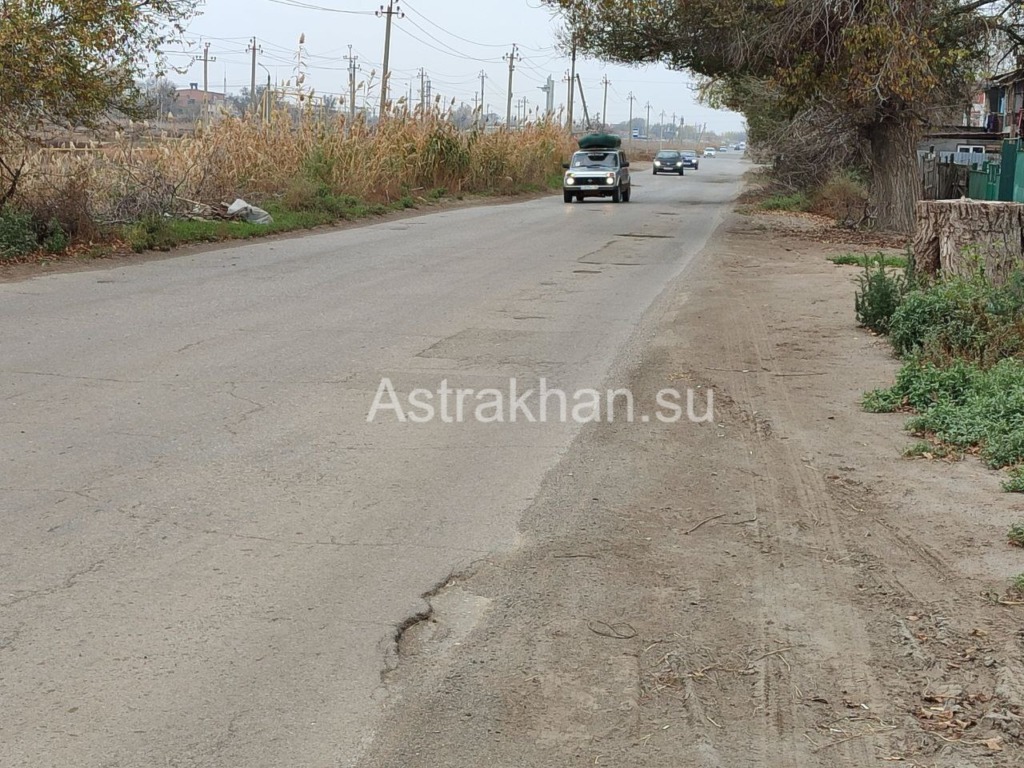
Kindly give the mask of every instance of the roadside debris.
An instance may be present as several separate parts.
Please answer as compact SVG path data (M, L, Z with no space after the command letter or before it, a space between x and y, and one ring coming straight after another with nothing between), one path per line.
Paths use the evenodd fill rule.
M258 224L269 224L273 222L272 216L265 210L247 203L244 199L239 198L230 204L222 203L215 205L211 205L200 203L194 203L188 215L189 220L240 220Z

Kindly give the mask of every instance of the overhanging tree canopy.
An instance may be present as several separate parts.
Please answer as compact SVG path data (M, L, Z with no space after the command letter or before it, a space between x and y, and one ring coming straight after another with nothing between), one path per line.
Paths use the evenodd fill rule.
M635 64L659 62L731 83L762 82L775 96L776 107L791 116L809 107L832 110L868 144L877 221L880 227L909 230L919 184L916 157L917 140L935 110L955 108L965 103L969 88L975 84L993 34L999 32L1015 45L1020 43L1021 3L1009 0L551 0L573 13L576 42L583 51L602 59ZM733 99L729 105L743 112L744 104Z
M131 117L140 116L144 103L136 82L163 45L184 33L182 24L195 13L196 0L0 0L0 162L6 140L25 136L41 125L92 125L102 117L116 113ZM0 188L0 205L6 190Z

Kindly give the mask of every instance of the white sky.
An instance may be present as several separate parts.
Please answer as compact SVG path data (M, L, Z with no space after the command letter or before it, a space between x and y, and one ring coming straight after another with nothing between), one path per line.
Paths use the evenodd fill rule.
M554 49L557 23L538 0L411 0L397 3L406 18L395 18L390 50L391 95L407 95L412 82L415 101L419 99L419 69L424 67L434 94L471 105L480 88L479 72L486 71L485 100L491 112L505 115L508 68L502 58L516 42L522 59L514 73L513 104L525 96L532 111L544 106L546 95L539 89L550 74L555 80L555 110L566 104L569 61ZM204 43L210 42L209 90L235 92L250 83L251 59L246 50L253 35L262 49L258 60L278 83L294 77L300 35L305 34L306 84L319 94L348 95L348 45L361 66L356 81L363 82L376 69L374 97L382 68L385 21L375 15L382 0L205 0L201 14L189 27L191 54L200 55ZM604 75L608 80L608 122L621 122L629 119L629 92L635 94L634 117L646 117L646 103L651 103L651 123L658 124L663 110L668 124L674 113L689 125L706 122L710 131L742 131L743 116L698 105L691 88L692 76L660 67L633 68L607 65L594 60L578 60L577 65L591 117L602 110ZM196 81L202 87L202 61L189 64L189 56L178 53L169 57L171 65L188 67L186 74L168 74L180 87ZM266 83L267 71L258 66L257 83ZM583 115L577 94L576 115Z

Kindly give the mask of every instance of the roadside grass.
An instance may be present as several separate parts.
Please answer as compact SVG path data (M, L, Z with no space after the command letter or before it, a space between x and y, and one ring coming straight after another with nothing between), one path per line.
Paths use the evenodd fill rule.
M888 266L884 257L872 260L866 254L862 262L862 272L858 277L858 289L855 295L855 313L858 323L876 333L883 334L889 333L892 320L905 295L912 284L912 278L909 274L905 262L902 273Z
M940 444L934 444L923 440L914 443L906 448L903 453L905 458L919 458L930 459L959 458L959 454L947 446Z
M874 275L874 282L862 277L856 303L861 324L888 334L891 345L904 362L893 386L866 393L861 405L871 412L906 412L910 415L905 428L924 441L907 448L907 456L939 456L938 451L976 454L989 468L1010 470L1002 485L1007 492L1024 492L1024 274L1017 274L998 286L979 274L963 277L953 277L930 284L917 284L911 274L882 276L884 268L880 262L874 267L865 267L866 274ZM885 318L860 317L868 305Z
M536 121L515 132L461 131L443 107L425 111L398 110L385 122L371 126L360 120L348 125L342 116L324 120L312 113L296 115L283 108L267 122L229 116L182 139L150 138L139 143L117 136L107 146L74 153L55 153L27 146L16 192L0 212L0 262L39 262L49 257L77 258L98 242L138 250L166 250L182 244L256 237L374 216L452 199L505 197L551 191L561 185L561 164L576 144L555 120ZM211 205L240 198L269 211L275 219L271 225L194 218L190 212L204 204Z
M928 438L947 447L977 454L992 469L1015 466L1024 463L1024 361L1008 357L988 369L959 359L944 368L930 362L910 361L902 368L893 387L868 393L863 400L864 409L874 412L908 411L913 413L906 426L912 434Z
M1011 525L1007 535L1009 543L1015 546L1024 547L1024 522L1018 522Z
M811 202L807 194L800 192L789 194L778 194L769 196L760 202L760 209L768 211L805 212L811 209Z
M1009 475L1002 483L1002 487L1004 491L1012 493L1024 493L1024 467L1019 466L1010 468Z
M416 203L411 197L403 196L391 204L367 203L354 198L338 197L325 197L319 206L298 210L291 210L278 203L268 205L267 209L273 218L270 224L258 224L240 221L178 219L166 217L151 217L123 228L120 235L136 253L148 250L166 251L182 245L254 238L336 224L341 221L351 221L416 207Z
M1018 594L1024 596L1024 572L1012 578L1011 585L1012 590Z
M269 204L265 208L274 220L268 224L257 224L241 221L172 218L152 216L121 228L118 236L136 252L149 250L166 251L184 245L256 238L332 225L347 221L354 221L406 210L439 204L450 198L445 188L434 188L417 197L407 192L390 203L369 202L352 196L332 194L329 190L315 185L309 190L301 181L292 185L280 200ZM561 176L552 175L544 184L523 184L515 193L525 194L545 192L562 186ZM463 200L466 196L460 194L453 199Z
M844 266L858 266L862 267L879 266L888 268L903 269L907 268L907 257L878 252L874 254L864 253L860 254L846 253L828 257L828 260L834 264Z

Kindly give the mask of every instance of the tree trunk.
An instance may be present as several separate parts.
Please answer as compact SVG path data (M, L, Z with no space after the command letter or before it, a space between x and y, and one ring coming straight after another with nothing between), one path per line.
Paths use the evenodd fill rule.
M918 204L917 232L914 239L913 262L914 270L924 274L967 277L981 270L994 282L1000 283L1015 271L1024 268L1024 205L1008 202L966 200L923 201Z
M941 269L940 247L941 233L948 223L949 215L949 207L944 205L933 205L931 201L919 201L916 206L916 231L913 243L912 256L912 273L923 276L936 276Z
M876 225L879 229L910 233L914 230L915 218L915 206L921 195L921 182L917 154L917 148L920 130L914 117L908 114L884 118L875 123L868 132L871 153L872 175L872 198Z

